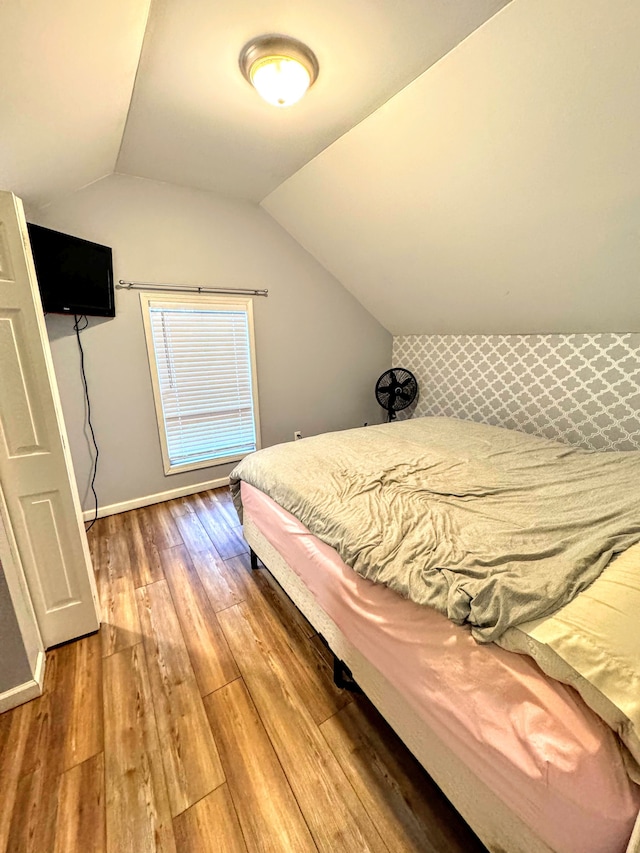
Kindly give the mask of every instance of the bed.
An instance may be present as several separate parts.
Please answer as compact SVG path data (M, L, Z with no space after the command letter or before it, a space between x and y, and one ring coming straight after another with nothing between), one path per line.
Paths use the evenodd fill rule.
M501 648L494 642L475 642L470 624L456 624L432 606L421 605L368 578L366 565L357 572L341 557L354 553L342 540L343 530L333 536L329 511L322 499L305 515L296 496L283 497L281 482L305 476L301 459L311 452L341 473L332 502L338 505L352 494L342 483L353 479L338 449L357 431L310 440L306 448L271 448L247 458L232 475L235 496L243 514L244 534L249 544L350 672L492 853L640 853L640 789L633 779L634 760L618 736L571 687L545 675L531 657ZM631 550L640 537L629 519L607 534L608 563L614 552ZM376 430L399 445L418 428L400 424L366 429L366 443L377 442ZM444 419L433 419L449 436L446 453L460 444L459 422L446 424ZM336 471L323 484L314 473L311 484L325 497ZM295 474L290 478L281 455L294 453ZM394 478L395 488L403 489L411 473L403 468L403 476ZM491 615L489 629L495 636L497 620ZM512 629L501 625L499 640ZM363 535L371 544L371 534L363 526ZM580 582L573 578L578 601ZM365 456L378 465L369 448ZM370 493L363 506L372 508ZM476 619L480 634L487 628Z

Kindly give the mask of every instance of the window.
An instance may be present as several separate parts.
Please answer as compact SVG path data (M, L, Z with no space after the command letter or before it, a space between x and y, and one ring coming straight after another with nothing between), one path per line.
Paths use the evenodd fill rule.
M251 299L246 298L172 295L141 293L141 301L164 465L167 474L196 469L238 460L260 447Z

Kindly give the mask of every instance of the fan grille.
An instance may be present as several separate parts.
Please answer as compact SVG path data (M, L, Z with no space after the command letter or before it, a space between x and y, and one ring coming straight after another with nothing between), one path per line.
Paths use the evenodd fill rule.
M416 397L418 388L415 376L409 371L403 368L392 368L381 375L376 384L375 392L377 401L389 414L389 420L394 419L396 412L404 409L410 405Z

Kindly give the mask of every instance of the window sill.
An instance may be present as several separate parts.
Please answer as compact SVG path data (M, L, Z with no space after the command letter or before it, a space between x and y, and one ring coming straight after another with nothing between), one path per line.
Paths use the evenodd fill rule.
M183 464L170 465L165 465L164 470L165 476L208 468L216 467L222 465L238 462L244 458L248 453L223 457L217 457L206 460Z

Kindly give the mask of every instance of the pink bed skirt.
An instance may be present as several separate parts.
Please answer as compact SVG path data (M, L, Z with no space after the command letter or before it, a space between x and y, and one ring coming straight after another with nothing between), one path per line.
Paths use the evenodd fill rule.
M573 689L547 678L530 658L505 651L493 644L478 646L467 629L453 624L434 610L407 601L387 588L360 577L342 561L335 551L312 535L299 521L264 494L242 482L243 505L254 524L304 582L324 610L358 651L369 660L404 697L437 735L516 814L558 853L624 853L640 804L640 788L631 782L625 771L619 744L611 730L585 705Z

